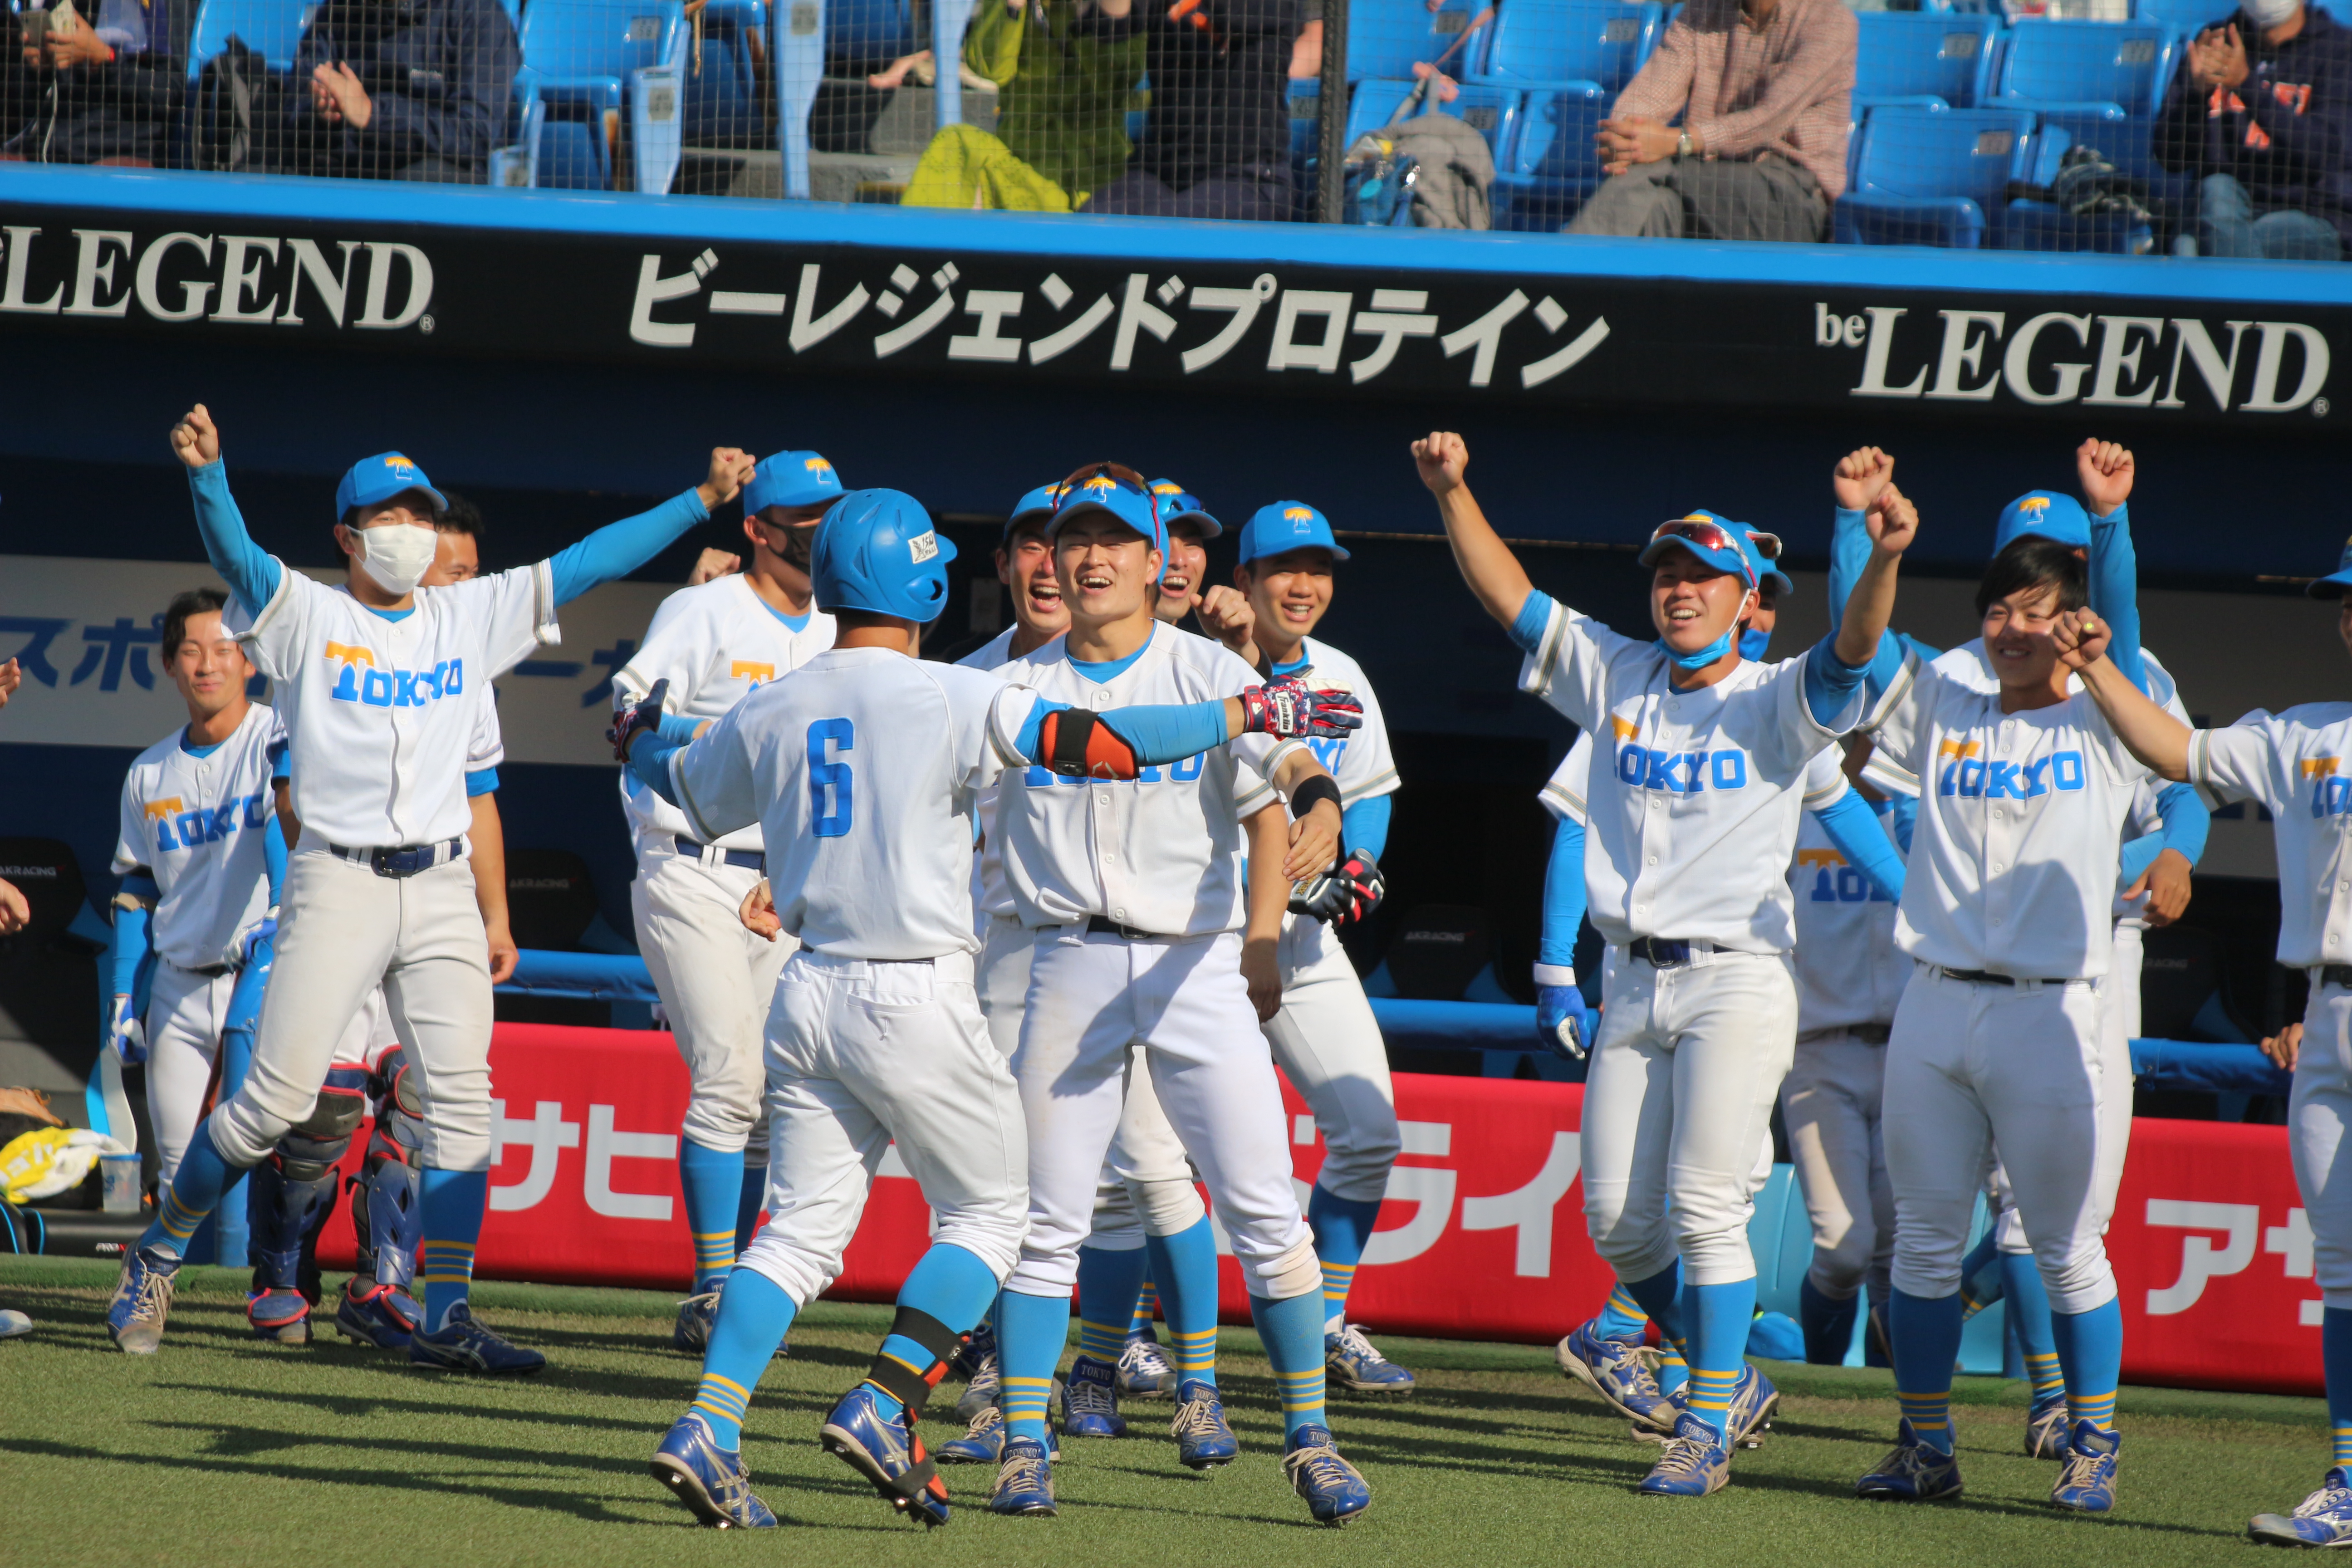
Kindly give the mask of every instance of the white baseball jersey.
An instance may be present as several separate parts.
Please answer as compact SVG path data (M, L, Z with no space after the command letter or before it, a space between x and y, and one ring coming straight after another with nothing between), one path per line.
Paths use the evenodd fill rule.
M790 673L835 643L835 617L813 608L803 629L795 631L761 598L745 575L732 574L667 595L656 611L643 645L613 679L616 704L635 703L664 678L670 682L666 711L715 721L759 687ZM635 835L691 835L684 816L624 769L619 774L624 807ZM758 850L763 846L757 822L721 840L722 847Z
M783 928L808 947L832 957L910 962L977 950L970 897L969 865L976 795L1022 759L1017 737L1036 704L1036 694L978 671L919 661L883 648L829 649L804 663L791 680L766 683L670 762L671 777L691 832L712 841L753 821L763 827L772 894Z
M1896 907L1859 868L1851 865L1813 815L1847 793L1837 752L1818 755L1807 780L1808 811L1801 822L1794 861L1788 873L1795 901L1799 1032L1890 1022L1915 966L1894 942ZM1880 830L1895 841L1893 823L1884 812L1876 816Z
M1288 673L1314 689L1350 692L1361 700L1362 725L1343 736L1307 738L1304 742L1320 763L1332 774L1345 806L1396 792L1400 784L1382 712L1374 691L1354 658L1313 637L1302 639L1303 667ZM1254 774L1238 805L1244 817L1274 799L1271 786Z
M1239 931L1246 921L1238 800L1250 774L1270 777L1284 754L1302 742L1249 733L1181 763L1142 768L1134 781L1062 777L1041 766L1017 767L1004 773L989 834L1001 839L1007 878L1018 918L1031 928L1075 924L1100 915L1136 930L1170 937ZM1138 704L1181 704L1236 696L1260 680L1248 665L1215 642L1156 623L1145 646L1118 674L1100 683L1071 668L1062 638L1003 667L1003 677L1071 706L1096 711Z
M997 834L988 830L983 837L975 858L973 893L976 915L981 918L1014 917L1016 912L1003 868L1002 847ZM996 671L1011 661L1010 645L1020 628L1017 622L980 648L957 662L960 667L985 671ZM983 826L993 822L997 787L992 784L982 795L977 805L977 819ZM1034 650L1038 654L1047 653L1060 641L1058 637Z
M1580 731L1568 753L1539 792L1539 801L1556 819L1572 821L1581 828L1588 821L1587 799L1592 748L1590 731Z
M1555 602L1536 650L1523 663L1520 684L1585 729L1609 731L1609 766L1595 750L1589 777L1587 878L1590 917L1605 942L1621 945L1640 937L1707 941L1721 948L1757 952L1784 952L1794 942L1793 902L1785 873L1794 848L1808 764L1843 731L1816 721L1803 692L1803 658L1768 664L1742 662L1723 681L1685 692L1669 685L1670 659L1654 643L1635 642ZM1858 689L1840 721L1848 724L1862 710Z
M224 963L233 942L265 913L269 902L264 835L275 818L274 753L285 744L285 730L274 708L254 703L235 732L201 758L183 749L183 729L142 752L129 770L121 796L120 837L111 865L117 876L145 867L161 892L150 926L151 941L159 956L184 968L205 968Z
M2282 905L2278 963L2295 967L2352 963L2352 857L2347 854L2347 829L2352 811L2352 701L2298 705L2276 715L2256 709L2229 727L2193 733L2189 752L2189 778L2215 806L2252 799L2273 815Z
M2114 890L2120 839L2136 785L2149 774L2124 747L2086 690L2050 707L2003 714L1998 690L1987 692L1969 676L1948 671L1948 653L1917 672L1907 693L1879 724L1870 777L1880 761L1923 786L1895 939L1904 951L1925 963L2027 978L2098 979L2106 973L2112 946Z
M549 562L417 591L413 610L396 619L376 614L348 594L282 565L278 592L248 623L242 602L232 601L226 619L257 667L271 678L290 742L292 805L304 826L331 843L353 848L423 844L457 837L471 825L463 780L491 677L560 637Z
M1900 705L1919 668L1932 669L1947 679L1987 694L1997 694L2000 686L1980 637L1945 651L1923 667L1906 659L1905 674L1895 681L1870 715L1856 729L1870 734ZM1892 754L1875 750L1862 770L1864 780L1884 790L1916 799L1920 793L1918 781ZM2155 700L2186 725L2190 721L2178 696L2177 683L2152 651L2143 647L2142 654ZM2080 693L2084 689L2079 675L2069 675L2068 693Z

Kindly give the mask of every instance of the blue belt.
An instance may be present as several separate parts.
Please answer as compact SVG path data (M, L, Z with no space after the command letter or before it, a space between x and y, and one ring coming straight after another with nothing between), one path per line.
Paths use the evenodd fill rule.
M765 859L763 852L730 849L718 851L719 863L728 867L750 869L765 875ZM681 855L698 859L716 847L681 836L673 836L674 851Z
M1627 944L1627 951L1633 957L1660 968L1687 963L1691 961L1694 944L1690 942L1642 937ZM1711 944L1700 944L1707 951L1713 951Z
M421 845L370 848L346 847L329 843L327 848L338 858L353 864L368 866L377 876L396 879L410 877L463 855L465 841L462 834L448 840Z

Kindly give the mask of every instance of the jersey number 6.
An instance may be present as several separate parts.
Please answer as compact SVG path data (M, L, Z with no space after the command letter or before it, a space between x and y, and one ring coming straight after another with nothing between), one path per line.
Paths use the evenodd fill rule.
M809 726L807 740L813 833L819 837L845 837L854 824L854 780L850 763L830 758L828 742L840 752L854 751L855 732L853 721L845 717L819 720ZM827 797L828 786L832 792L829 809Z

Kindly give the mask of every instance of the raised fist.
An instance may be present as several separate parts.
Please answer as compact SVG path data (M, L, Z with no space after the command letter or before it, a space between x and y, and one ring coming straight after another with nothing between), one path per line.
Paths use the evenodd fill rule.
M218 432L205 406L198 403L171 429L170 437L174 454L190 468L203 468L220 458L220 443Z
M1462 486L1468 458L1466 445L1458 434L1441 430L1413 442L1412 449L1422 481L1433 494L1444 495Z

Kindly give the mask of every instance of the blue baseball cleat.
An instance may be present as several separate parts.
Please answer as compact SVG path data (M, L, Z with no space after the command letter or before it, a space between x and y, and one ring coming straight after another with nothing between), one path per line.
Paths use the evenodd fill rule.
M884 1413L877 1389L863 1383L840 1398L821 1429L821 1447L862 1474L886 1501L929 1528L946 1524L950 1517L947 1489L903 1408L894 1415Z
M1360 1474L1339 1454L1334 1437L1327 1427L1312 1424L1300 1427L1286 1446L1283 1466L1296 1493L1307 1502L1317 1523L1335 1528L1344 1526L1370 1507L1370 1488Z
M1001 1466L989 1507L992 1512L1003 1515L1052 1516L1057 1512L1052 1488L1051 1465L1045 1447L1033 1438L1009 1436L1003 1441Z
M970 1422L975 1420L984 1408L992 1407L1001 1389L1001 1368L993 1331L984 1328L974 1331L957 1357L957 1363L970 1381L956 1405L956 1417Z
M964 1436L942 1444L934 1456L940 1464L992 1464L1000 1462L1004 1437L1004 1427L1001 1412L992 1404L973 1417Z
M1178 1445L1180 1463L1198 1472L1231 1463L1238 1455L1238 1443L1223 1413L1219 1391L1215 1385L1201 1379L1187 1379L1179 1390L1179 1407L1170 1429Z
M1963 1488L1956 1455L1945 1453L1920 1440L1906 1417L1899 1422L1896 1447L1856 1483L1857 1495L1868 1500L1905 1501L1933 1501L1960 1497Z
M707 1525L717 1529L776 1527L777 1517L753 1494L739 1453L719 1448L704 1416L690 1412L673 1426L649 1464L650 1474L666 1486Z
M1118 1368L1115 1363L1082 1355L1075 1360L1066 1380L1063 1394L1064 1416L1059 1428L1063 1434L1076 1437L1115 1438L1125 1436L1128 1426L1117 1409Z
M461 1301L451 1308L443 1328L430 1332L420 1328L412 1334L409 1344L411 1364L499 1375L532 1374L545 1367L545 1357L539 1352L513 1345L473 1318L468 1303Z
M2050 1496L2054 1505L2074 1511L2102 1513L2113 1510L2120 1446L2119 1433L2101 1430L2086 1419L2075 1422L2070 1436L2070 1450Z
M1776 1386L1756 1366L1745 1365L1727 1411L1726 1427L1732 1447L1752 1448L1761 1447L1764 1433L1769 1429L1779 1397Z
M248 1297L247 1310L248 1322L257 1337L279 1342L299 1344L309 1342L311 1336L310 1319L311 1305L299 1290L273 1288Z
M2264 1543L2318 1548L2352 1546L2352 1484L2340 1466L2328 1470L2319 1489L2309 1495L2290 1515L2263 1514L2253 1517L2248 1527L2250 1538Z
M1563 1374L1583 1384L1612 1410L1661 1439L1673 1432L1680 1411L1663 1394L1642 1348L1598 1332L1595 1320L1581 1325L1556 1345L1555 1356Z
M1728 1481L1728 1452L1712 1426L1686 1411L1680 1414L1674 1436L1666 1441L1660 1459L1636 1488L1642 1496L1704 1497L1722 1489Z
M1359 1325L1348 1324L1340 1331L1325 1334L1327 1378L1332 1384L1357 1393L1404 1394L1413 1392L1415 1377L1407 1370L1386 1359L1370 1342Z
M126 1250L117 1289L107 1309L107 1328L110 1340L126 1354L152 1354L159 1347L172 1302L180 1257L157 1247L140 1246Z
M386 1350L406 1349L422 1317L422 1308L409 1294L396 1287L356 1276L348 1282L334 1319L338 1330L347 1338Z
M1177 1373L1156 1338L1148 1332L1129 1335L1118 1364L1118 1392L1122 1397L1131 1399L1163 1399L1172 1397L1178 1383Z
M2069 1455L2067 1408L2063 1395L2033 1405L2030 1412L2023 1449L2028 1457L2049 1460L2063 1461Z
M713 1290L691 1295L679 1302L673 1328L673 1346L680 1352L700 1356L707 1351L710 1331L717 1319L719 1292Z

